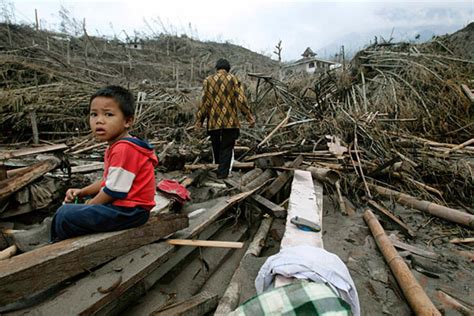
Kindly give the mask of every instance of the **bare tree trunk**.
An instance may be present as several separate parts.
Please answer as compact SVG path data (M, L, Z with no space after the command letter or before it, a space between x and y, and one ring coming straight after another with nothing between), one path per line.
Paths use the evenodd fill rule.
M12 46L12 41L10 29L8 20L6 24L7 28L7 31L9 43L10 46Z
M190 77L190 86L191 88L193 84L194 70L193 72L194 68L193 70L194 66L194 59L192 56L191 60L191 64Z
M35 28L38 33L39 30L39 23L37 9L35 9Z
M70 64L71 63L70 58L70 42L68 41L66 42L67 48L67 54L66 52L67 56L66 56L67 58L67 64Z

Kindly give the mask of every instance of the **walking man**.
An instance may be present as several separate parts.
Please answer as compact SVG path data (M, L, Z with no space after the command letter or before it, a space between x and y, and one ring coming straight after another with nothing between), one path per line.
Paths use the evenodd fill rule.
M243 114L249 123L250 128L255 125L255 120L249 108L243 88L237 78L229 72L231 67L229 62L225 59L221 58L216 63L216 73L207 77L203 83L202 100L196 115L195 130L200 130L205 119L207 118L207 132L211 139L214 162L218 164L217 174L217 178L221 179L229 177L231 169L231 164L233 159L235 142L239 136L240 123L238 117L238 110Z

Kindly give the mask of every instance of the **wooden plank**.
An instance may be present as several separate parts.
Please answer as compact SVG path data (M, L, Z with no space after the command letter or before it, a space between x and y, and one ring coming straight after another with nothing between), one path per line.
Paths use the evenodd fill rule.
M260 158L265 158L269 157L280 156L285 154L288 153L288 149L287 151L273 152L257 154L252 156L250 156L244 159L246 161L251 161L256 160Z
M474 237L470 237L468 238L455 238L450 240L449 242L452 243L456 244L469 243L474 243Z
M396 236L392 234L392 235L388 236L393 245L397 248L409 251L413 253L430 259L438 259L439 255L431 251L419 248L409 244L403 242L399 240Z
M239 182L240 186L244 187L252 181L263 173L263 170L259 168L256 168L249 171L242 175Z
M282 207L263 197L259 195L255 194L253 194L250 198L250 200L256 203L263 208L264 211L268 212L272 215L276 217L280 217L282 214L286 212L286 210ZM224 182L234 188L241 190L247 190L247 187L241 187L237 182L232 179L225 179Z
M218 167L218 164L188 164L183 167L187 170L208 169L214 169ZM232 165L233 168L238 169L253 169L255 165L254 162L244 162L234 161Z
M466 95L469 99L471 103L474 103L474 94L472 90L466 85L465 84L461 84L462 89Z
M0 181L4 180L8 177L8 173L6 167L3 163L0 162Z
M290 109L288 112L286 117L270 132L257 146L257 148L259 148L272 138L275 133L283 126L285 126L288 121L289 121L291 108Z
M280 191L289 180L292 176L293 173L289 171L285 171L278 176L268 187L262 195L267 199L271 199L276 193ZM300 155L291 163L289 167L292 168L298 168L301 164L303 161L303 157Z
M309 220L318 224L322 227L323 191L322 186L316 179L313 183L311 172L300 170L295 170L293 179L291 192L289 200L287 219L285 227L285 232L281 242L280 248L283 249L295 246L304 245L323 248L322 231L318 232L306 231L301 230L291 223L291 219L296 216ZM280 287L292 282L294 280L277 275L275 279L275 287Z
M193 184L198 183L206 176L207 172L207 170L203 169L199 169L194 171L189 175L187 176L181 181L180 182L183 186L187 187Z
M280 174L268 187L263 194L262 194L265 198L270 199L283 188L290 179L292 175L293 174L289 171L285 171Z
M271 156L273 157L260 158L256 160L255 159L255 163L256 167L264 169L271 168L282 167L285 163L283 156Z
M194 296L179 303L171 305L165 309L158 311L153 312L149 315L158 316L167 316L171 315L190 316L195 316L204 315L210 312L217 306L218 298L218 294L213 294L206 292L202 292Z
M90 150L102 147L107 146L107 143L105 142L101 143L99 143L91 145L81 149L77 150L74 151L69 153L71 155L75 155L77 154L86 152Z
M250 198L257 203L266 210L270 211L272 215L278 218L283 218L286 214L286 209L279 205L274 203L271 201L265 198L260 195L254 195Z
M96 162L89 164L85 165L75 166L71 167L71 173L87 173L105 169L104 168L104 163L102 162Z
M37 249L0 262L0 306L5 305L25 296L33 294L90 269L139 247L157 240L189 225L186 215L170 215L151 218L145 225L135 228L122 231L96 234L73 238L49 245Z
M252 181L246 185L244 191L252 190L253 189L259 187L265 183L269 180L273 178L274 174L274 172L270 169L265 170L265 171Z
M0 200L12 194L26 185L37 179L46 173L52 170L57 167L60 163L59 159L55 157L52 157L45 160L37 163L32 166L27 168L11 177L4 180L0 182Z
M166 243L154 243L141 247L111 261L90 275L80 280L63 291L54 299L43 303L33 308L34 312L40 314L61 315L65 314L70 315L89 315L105 310L115 314L117 309L121 310L120 301L116 299L119 294L124 297L128 295L133 297L135 293L141 294L152 286L166 271L161 271L161 265L172 259L177 247ZM245 199L248 195L239 194L231 197L225 196L214 200L213 206L200 216L190 218L189 227L181 230L174 234L174 238L186 239L193 238L198 235L235 204ZM120 276L121 282L113 291L106 293L100 293L96 290L102 286L113 283ZM167 268L171 269L173 265Z
M7 178L10 178L17 174L22 172L28 168L29 168L27 165L26 167L22 167L8 170L6 172Z
M10 159L12 158L16 158L29 155L42 153L56 151L69 148L66 144L59 144L55 145L49 145L38 147L28 148L24 148L19 150L11 151L7 151L0 153L0 160Z
M8 210L4 210L4 211L0 213L0 219L3 220L12 217L32 212L34 210L33 209L30 203L24 203L26 204L21 204L17 206L12 208L8 208Z
M183 246L204 247L212 247L231 248L235 248L239 249L243 247L244 244L240 242L217 241L213 240L199 240L179 239L169 239L166 241L168 244L175 245Z
M400 219L394 215L387 209L381 205L370 199L366 202L376 210L380 212L389 218L400 226L408 235L412 237L416 237L416 235L414 231L406 224Z
M281 249L299 245L306 245L323 248L322 232L303 231L290 222L293 217L297 216L308 220L318 224L322 227L321 216L322 218L322 186L318 184L316 192L310 172L301 170L295 170L289 202L287 218L284 235L281 242Z

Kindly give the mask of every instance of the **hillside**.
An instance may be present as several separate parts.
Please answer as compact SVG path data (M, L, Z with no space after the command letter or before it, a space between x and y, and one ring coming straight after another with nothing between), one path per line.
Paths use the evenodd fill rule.
M146 79L171 87L175 87L178 80L178 86L186 87L200 85L202 79L212 71L216 60L221 57L227 58L231 63L235 72L250 72L271 71L277 63L266 56L261 55L239 46L227 43L201 42L185 36L179 37L162 34L146 39L137 39L128 43L124 43L120 41L88 36L86 31L81 37L75 37L65 34L43 31L36 31L30 27L21 25L10 25L3 23L0 26L0 52L3 58L9 56L24 57L24 61L34 60L57 70L75 69L73 71L84 70L84 79L88 78L94 81L105 82L113 81L117 83L132 84ZM23 82L27 83L25 78L19 78L15 86Z
M30 115L33 110L36 114L40 139L56 139L73 135L77 136L88 130L86 119L87 115L88 96L99 87L108 84L120 84L128 87L135 93L146 92L148 112L146 119L150 124L142 123L138 134L144 137L151 137L150 131L156 129L157 122L150 128L152 119L159 118L166 124L174 124L177 115L192 116L202 80L213 71L217 58L225 57L231 62L232 71L245 81L247 72L260 72L271 73L276 67L277 63L269 58L233 44L210 42L200 42L184 36L179 37L162 34L148 39L139 39L129 43L88 36L86 32L80 37L45 31L36 31L28 26L0 24L0 53L2 80L0 86L3 90L0 96L0 129L3 142L13 142L31 139ZM166 102L172 109L168 111L162 108L149 109ZM192 102L176 102L190 99Z

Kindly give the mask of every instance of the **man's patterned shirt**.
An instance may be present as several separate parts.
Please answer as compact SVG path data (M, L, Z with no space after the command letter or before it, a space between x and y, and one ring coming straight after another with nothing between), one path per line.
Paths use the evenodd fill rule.
M238 117L238 109L249 121L251 118L251 112L248 105L246 97L240 83L235 76L224 70L219 70L214 74L208 77L203 81L202 101L197 112L196 117L197 121L202 123L207 117L207 130L213 130L231 128L240 128L240 123Z

